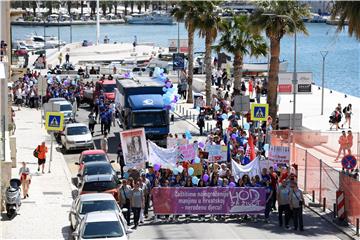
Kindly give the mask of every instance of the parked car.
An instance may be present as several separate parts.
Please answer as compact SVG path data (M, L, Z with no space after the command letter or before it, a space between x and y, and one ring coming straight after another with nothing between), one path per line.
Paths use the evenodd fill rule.
M95 149L93 150L86 150L82 152L79 158L79 162L75 162L76 165L79 165L79 171L82 169L84 164L90 162L110 162L112 163L114 161L110 161L106 153L102 150Z
M77 226L86 214L91 212L100 211L114 211L119 214L121 222L126 225L126 220L125 220L121 209L112 194L106 193L94 193L92 194L87 194L78 196L73 202L70 210L69 217L70 225L72 229L76 229ZM127 209L124 210L127 211Z
M86 125L82 123L72 123L66 125L63 132L61 134L61 143L63 146L66 152L70 150L79 149L92 149L94 148L94 144L91 133L87 125Z
M130 233L122 222L119 216L116 212L112 211L104 211L102 212L93 212L86 214L72 235L76 240L89 239L101 239L126 240L128 239L127 234Z
M84 176L83 181L77 186L79 186L79 190L78 191L80 195L90 193L96 193L103 192L110 193L114 196L116 200L119 200L119 188L120 182L119 178L115 175L111 174L102 174L100 175L90 175Z
M81 183L83 179L85 176L100 175L107 174L117 176L118 174L113 168L111 164L112 163L106 162L87 162L89 163L85 163L84 166L78 174L77 177L79 178L78 183Z

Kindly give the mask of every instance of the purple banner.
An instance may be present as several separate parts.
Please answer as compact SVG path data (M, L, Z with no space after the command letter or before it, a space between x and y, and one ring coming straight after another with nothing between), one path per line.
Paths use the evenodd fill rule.
M180 188L163 187L152 189L154 212L156 214L257 214L265 212L266 198L265 188L240 188L236 187L232 188L226 187L209 187L199 188L195 187L191 188L179 187Z

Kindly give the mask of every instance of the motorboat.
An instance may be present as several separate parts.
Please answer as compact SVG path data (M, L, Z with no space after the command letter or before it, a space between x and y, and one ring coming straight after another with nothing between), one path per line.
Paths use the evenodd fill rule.
M51 48L55 48L59 46L59 45L61 46L66 44L66 42L59 40L57 37L53 36L42 36L35 34L31 34L33 35L28 36L28 39L24 40L33 45L34 49L38 49L43 48L47 49Z
M155 12L138 14L137 13L131 14L132 15L126 17L126 22L129 24L150 25L171 25L175 24L173 17L169 14L157 11L153 11Z

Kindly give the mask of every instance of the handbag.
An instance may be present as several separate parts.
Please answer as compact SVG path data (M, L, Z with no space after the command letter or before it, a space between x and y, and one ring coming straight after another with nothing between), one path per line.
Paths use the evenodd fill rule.
M38 158L39 152L39 145L33 152L33 156L36 158Z
M300 200L294 191L293 192L295 196L299 202L299 206L303 206L303 204L304 204L302 200Z

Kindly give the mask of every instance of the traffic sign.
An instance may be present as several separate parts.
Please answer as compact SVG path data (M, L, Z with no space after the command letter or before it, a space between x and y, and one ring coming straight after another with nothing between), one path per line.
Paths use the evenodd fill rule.
M268 105L269 104L252 104L251 107L251 120L258 121L266 121L268 116L268 110L269 112Z
M45 128L50 131L61 131L63 130L64 118L64 114L59 112L47 112L46 115Z
M357 163L357 162L356 158L352 155L347 155L343 157L341 162L343 167L344 168L348 170L354 169L356 167Z

